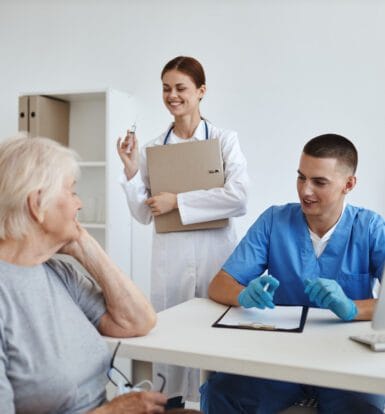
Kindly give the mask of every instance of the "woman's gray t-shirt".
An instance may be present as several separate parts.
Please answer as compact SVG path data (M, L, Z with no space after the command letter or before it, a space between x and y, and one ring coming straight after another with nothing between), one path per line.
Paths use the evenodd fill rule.
M75 270L73 266L62 261L52 259L43 264L31 267L22 267L0 261L0 414L11 414L15 413L32 414L84 413L98 406L105 401L105 389L110 355L107 345L96 329L100 318L106 311L104 300L100 289L93 280Z

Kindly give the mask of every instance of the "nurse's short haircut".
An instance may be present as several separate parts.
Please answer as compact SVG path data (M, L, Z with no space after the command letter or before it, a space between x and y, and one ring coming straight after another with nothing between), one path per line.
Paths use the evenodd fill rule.
M189 76L194 83L197 88L201 87L201 86L206 84L205 73L203 67L199 61L192 57L182 56L178 56L169 61L164 67L161 73L161 78L162 80L165 73L172 70L176 70L181 72Z
M355 174L358 162L358 153L353 143L343 136L336 134L330 133L317 136L306 143L303 149L304 154L317 158L333 158L338 160L342 164L346 166Z
M25 136L19 136L0 141L0 239L20 239L27 235L33 222L29 212L28 201L29 195L34 192L40 192L40 211L42 215L49 208L51 203L59 193L63 186L64 180L70 177L79 178L80 171L75 152L48 138L29 138Z

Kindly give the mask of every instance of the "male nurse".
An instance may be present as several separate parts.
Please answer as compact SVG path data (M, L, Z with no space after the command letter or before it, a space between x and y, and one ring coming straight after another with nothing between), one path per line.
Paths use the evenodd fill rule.
M305 305L331 309L342 321L368 320L372 318L375 301L372 292L374 282L381 277L385 259L385 222L381 216L369 210L344 203L346 195L354 189L356 182L355 173L358 159L356 147L347 138L334 134L326 134L311 139L304 147L300 158L297 180L298 203L270 207L256 220L209 286L209 295L213 300L228 305L261 308L273 308L274 304ZM318 413L360 413L364 414L384 413L385 396L370 394L220 373L215 373L201 388L201 405L205 414L276 413L309 396L318 400ZM268 275L260 276L267 270Z

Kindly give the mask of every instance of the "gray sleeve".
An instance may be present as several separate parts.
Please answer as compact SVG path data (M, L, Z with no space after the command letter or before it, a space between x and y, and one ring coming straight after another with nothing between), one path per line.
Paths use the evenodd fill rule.
M13 389L9 380L6 373L6 368L8 359L5 352L5 348L3 338L3 328L1 320L0 323L0 398L1 414L15 414L14 397Z
M106 311L105 301L100 287L92 278L80 272L71 264L61 260L51 259L45 263L59 278L65 286L75 303L80 307L92 324L97 328L101 317Z

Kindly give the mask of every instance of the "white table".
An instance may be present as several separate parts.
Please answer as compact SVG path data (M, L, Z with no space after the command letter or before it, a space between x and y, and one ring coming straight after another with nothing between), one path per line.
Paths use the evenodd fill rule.
M304 332L294 333L215 328L210 326L227 308L208 299L194 299L159 313L157 326L145 337L123 339L118 355L140 361L169 363L208 370L225 372L351 390L385 394L385 353L374 352L365 346L349 340L349 335L362 333L370 330L370 324L366 322L343 323L330 312L324 310L310 309ZM114 338L106 338L113 345L118 340Z

